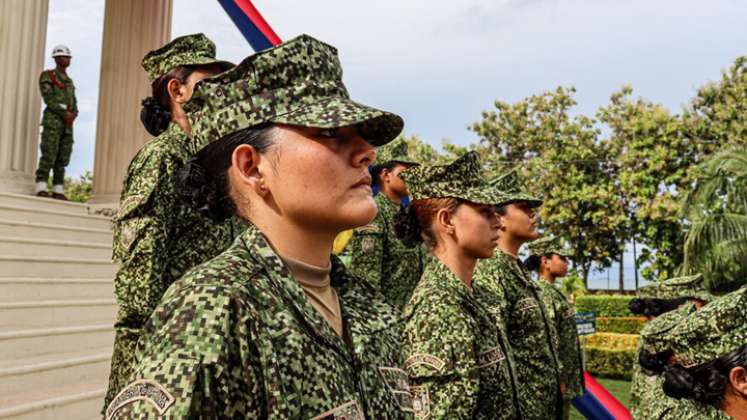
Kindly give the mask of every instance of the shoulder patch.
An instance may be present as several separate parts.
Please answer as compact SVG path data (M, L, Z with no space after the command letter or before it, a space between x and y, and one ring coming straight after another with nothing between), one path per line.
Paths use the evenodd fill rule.
M119 208L116 218L116 220L123 220L126 216L139 207L144 204L147 200L147 196L136 194L127 197L121 202Z
M122 407L133 402L142 400L148 403L154 407L161 417L176 400L165 388L155 381L149 380L138 380L131 383L126 387L115 397L107 408L106 413L106 420L111 419L114 414Z
M374 223L370 223L370 224L360 227L356 228L354 232L361 233L380 233L381 229L378 225Z
M416 353L409 357L405 361L405 368L408 369L418 365L425 365L430 367L434 369L438 372L442 371L446 364L444 361L437 357L429 354L421 353Z
M124 252L129 251L130 247L137 237L137 235L139 228L140 218L135 218L127 220L120 222L119 231L119 245Z
M325 412L312 418L311 420L363 420L366 418L356 400L352 400L342 405Z
M416 418L421 419L429 417L431 412L429 394L427 386L424 385L420 386L411 386L410 389L411 394L413 403L413 408Z
M478 368L484 368L500 362L506 358L500 346L496 346L488 349L478 355Z
M531 298L526 298L519 300L516 304L516 308L521 311L537 308L539 307L539 305L536 299L529 297Z
M407 373L403 370L398 368L379 366L378 370L384 380L388 390L393 397L400 409L407 412L413 412L413 402L410 394L410 390Z
M564 312L563 316L564 318L565 319L575 318L575 312L574 308L570 307Z
M368 252L373 251L376 245L376 239L372 237L366 237L362 239L361 244L361 250L364 252Z

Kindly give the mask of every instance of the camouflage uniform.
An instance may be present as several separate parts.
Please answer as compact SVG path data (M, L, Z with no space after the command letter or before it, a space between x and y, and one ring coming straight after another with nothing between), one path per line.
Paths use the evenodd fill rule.
M108 408L107 415L116 418L155 418L158 414L168 419L193 418L340 418L345 414L350 419L395 419L411 417L412 403L400 351L396 311L379 299L367 284L349 275L336 257L332 258L331 283L339 297L345 331L344 338L340 338L309 301L298 283L258 230L251 226L232 247L218 257L194 269L169 288L145 328L138 366L131 382Z
M584 394L584 386L581 354L575 320L575 309L563 293L555 286L540 278L537 282L539 286L541 299L547 310L548 318L553 322L558 340L556 352L560 366L560 377L561 383L565 384L565 392L563 396L563 418L568 418L570 411L570 403L573 398ZM539 256L556 254L568 258L572 256L570 252L561 246L556 238L548 236L534 241L528 244L529 254Z
M64 181L65 168L69 164L73 143L73 126L65 124L64 119L68 111L78 115L77 101L75 95L75 87L71 78L56 69L42 71L39 80L39 86L45 107L42 119L42 130L40 146L41 153L36 174L36 182L47 182L50 170L53 170L53 185L62 185Z
M116 334L110 372L109 386L105 400L105 407L125 384L135 362L135 349L142 327L168 287L189 269L212 258L229 247L233 240L244 228L243 223L236 220L218 224L183 204L176 189L177 173L204 144L187 136L177 124L172 122L166 131L143 146L130 163L124 180L118 213L114 219L113 258L121 263L114 280L115 292L119 306L115 327ZM144 60L144 67L152 79L174 67L163 67L165 61L171 66L195 63L206 64L215 52L215 47L203 34L179 37L160 49L148 54Z
M547 419L560 418L562 414L562 401L560 393L560 367L556 351L556 334L555 327L548 315L548 310L542 301L540 288L520 262L502 251L498 249L492 258L479 262L475 271L474 287L486 296L486 304L497 320L502 323L502 329L506 331L515 360L519 387L518 391L521 414L527 419ZM498 206L514 202L523 201L534 207L540 205L542 201L520 190L518 178L514 170L492 182L503 194Z
M340 301L344 333L341 339L308 300L300 286L257 228L250 227L227 251L191 271L170 287L147 323L138 348L138 364L128 386L115 397L106 412L116 418L149 418L160 415L166 418L293 418L318 416L322 418L407 418L412 410L406 375L398 345L399 329L395 327L396 315L364 282L347 274L337 259L332 257L331 283ZM363 137L376 146L396 138L403 126L401 117L350 101L341 79L341 71L335 48L304 35L249 57L233 69L198 83L187 108L195 139L202 147L231 133L269 121L305 126L334 128L357 124Z
M403 318L405 325L403 340L404 351L407 356L406 367L410 377L415 412L418 418L455 419L521 419L516 392L516 380L511 352L507 339L488 309L482 305L478 291L473 292L440 261L434 258L427 267L404 311ZM477 154L471 152L449 165L412 168L404 172L402 176L414 200L430 198L452 197L485 204L493 203L497 198L495 190L483 182Z

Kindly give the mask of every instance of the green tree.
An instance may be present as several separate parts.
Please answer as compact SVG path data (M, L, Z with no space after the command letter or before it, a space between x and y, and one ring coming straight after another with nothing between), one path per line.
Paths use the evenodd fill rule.
M69 200L79 202L87 202L90 198L92 194L93 181L93 177L90 171L87 171L76 180L68 177L65 178L64 185L65 194Z

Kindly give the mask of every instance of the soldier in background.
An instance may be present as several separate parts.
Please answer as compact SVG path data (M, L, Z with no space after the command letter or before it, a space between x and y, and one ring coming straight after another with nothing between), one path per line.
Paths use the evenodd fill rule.
M372 222L365 226L355 229L347 249L351 255L350 269L352 273L367 281L377 290L383 294L389 303L401 309L408 301L423 272L426 256L426 250L422 244L407 246L398 239L393 228L393 219L408 198L409 193L405 184L399 176L401 172L418 164L408 154L407 145L401 138L377 150L377 162L381 162L373 167L373 181L379 188L379 192L374 199L378 208L377 216Z
M559 290L556 284L556 279L564 277L568 271L568 260L571 256L570 252L562 247L557 238L547 236L529 243L528 247L530 255L525 262L526 268L538 272L538 284L540 288L540 295L547 311L548 316L555 326L556 333L556 351L560 365L563 408L563 419L568 419L570 415L570 408L572 399L583 394L583 375L577 330L575 322L575 310L564 294Z
M520 380L518 391L521 414L527 419L556 419L562 417L562 406L559 364L554 343L555 327L541 298L540 289L516 254L523 244L538 238L536 209L543 201L523 191L516 171L511 171L492 182L503 195L495 207L501 222L498 248L492 257L479 262L475 271L474 288L483 292L488 306L496 321L500 322L509 339L516 363L517 376Z
M75 95L75 89L72 79L67 75L66 70L70 65L71 57L70 49L62 44L53 48L52 55L57 66L53 69L46 70L40 75L39 82L40 91L45 107L43 112L40 148L41 153L36 174L36 195L42 197L51 197L62 200L67 200L63 189L65 169L69 163L73 144L73 123L78 114L77 101ZM52 194L48 192L48 180L50 169L53 173Z

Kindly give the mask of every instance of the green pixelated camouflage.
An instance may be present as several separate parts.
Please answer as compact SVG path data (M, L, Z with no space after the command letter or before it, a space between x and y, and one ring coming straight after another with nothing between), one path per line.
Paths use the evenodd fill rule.
M402 131L403 121L399 116L352 101L342 81L342 71L336 49L307 35L301 35L276 47L257 53L245 59L233 69L197 83L191 101L184 107L192 124L192 134L209 142L218 140L228 134L264 123L280 123L319 128L334 128L356 125L362 137L375 146L381 146L392 140Z
M40 154L35 177L36 182L47 182L51 170L53 174L53 185L60 185L64 184L65 168L69 163L74 142L73 135L73 126L67 126L64 121L67 111L78 114L77 102L74 83L70 77L62 73L57 69L43 71L39 78L39 89L45 106L41 123L42 129L40 144Z
M538 239L527 244L530 255L542 256L544 255L555 254L569 258L573 256L571 251L563 247L559 238L550 236L545 236L545 237Z
M566 389L563 398L563 404L570 404L570 400L584 393L584 384L580 350L575 317L575 309L562 292L555 286L540 277L537 281L541 299L547 311L547 316L554 326L556 334L554 338L556 352L560 366L560 379Z
M229 62L215 59L216 48L214 43L202 33L198 33L179 37L174 39L170 42L160 48L149 52L143 59L141 64L147 73L150 80L152 82L179 66L192 65L199 65L218 64L224 71L234 66Z
M636 291L636 296L641 299L652 299L657 298L658 288L658 283L653 283L649 284L639 287Z
M518 390L520 409L523 416L528 419L552 419L561 416L562 404L560 393L560 371L555 342L556 332L555 327L547 315L547 309L541 299L539 287L519 261L515 261L501 250L497 250L492 258L479 261L475 271L473 287L484 297L484 304L499 322L508 337L516 365L517 376L520 380L520 386Z
M113 259L121 264L114 280L114 288L119 307L115 327L116 334L106 401L110 401L123 387L134 365L135 348L143 326L167 289L189 269L214 257L230 246L233 241L244 229L243 223L236 219L221 223L214 222L183 203L176 189L177 173L194 154L200 145L186 135L176 123L171 123L167 130L144 145L129 164L122 188L119 210L113 221L114 226Z
M493 205L498 199L498 191L485 181L483 170L477 152L469 152L447 165L423 165L410 168L400 173L400 178L404 181L413 200L450 197L466 200L475 203Z
M386 298L387 302L400 309L409 301L411 295L423 272L428 256L425 246L421 244L412 247L408 247L400 241L393 229L393 219L399 210L397 205L391 202L385 195L380 193L374 199L378 207L378 212L374 220L367 225L355 229L347 247L351 254L350 271L358 277L367 281Z
M427 267L403 313L405 325L402 340L403 350L407 357L406 366L410 379L416 417L439 419L521 419L516 398L516 381L511 352L505 335L487 309L481 305L477 292L473 293L441 262L434 259Z
M419 163L409 156L408 145L402 138L398 138L387 144L377 149L377 153L376 164L378 165L390 162L396 162L408 165L419 165Z
M702 275L698 274L695 275L671 278L657 284L657 297L661 299L675 299L685 297L698 299L707 302L712 301L715 297L708 290L705 286Z
M515 202L527 202L532 208L542 206L542 199L536 197L524 191L519 178L518 172L514 169L513 169L508 172L491 180L489 183L495 187L500 191L501 195L499 202L495 205L506 205Z
M738 290L718 298L687 318L671 331L667 341L677 360L684 367L696 366L710 361L735 350L747 342L747 285Z
M128 384L107 408L107 414L115 419L144 418L182 419L191 418L287 419L294 418L403 419L412 418L412 402L399 341L398 313L360 280L348 274L340 261L332 255L330 277L339 299L345 331L342 339L308 300L302 288L259 230L250 226L227 251L192 270L169 288L145 327L138 348L138 364Z

